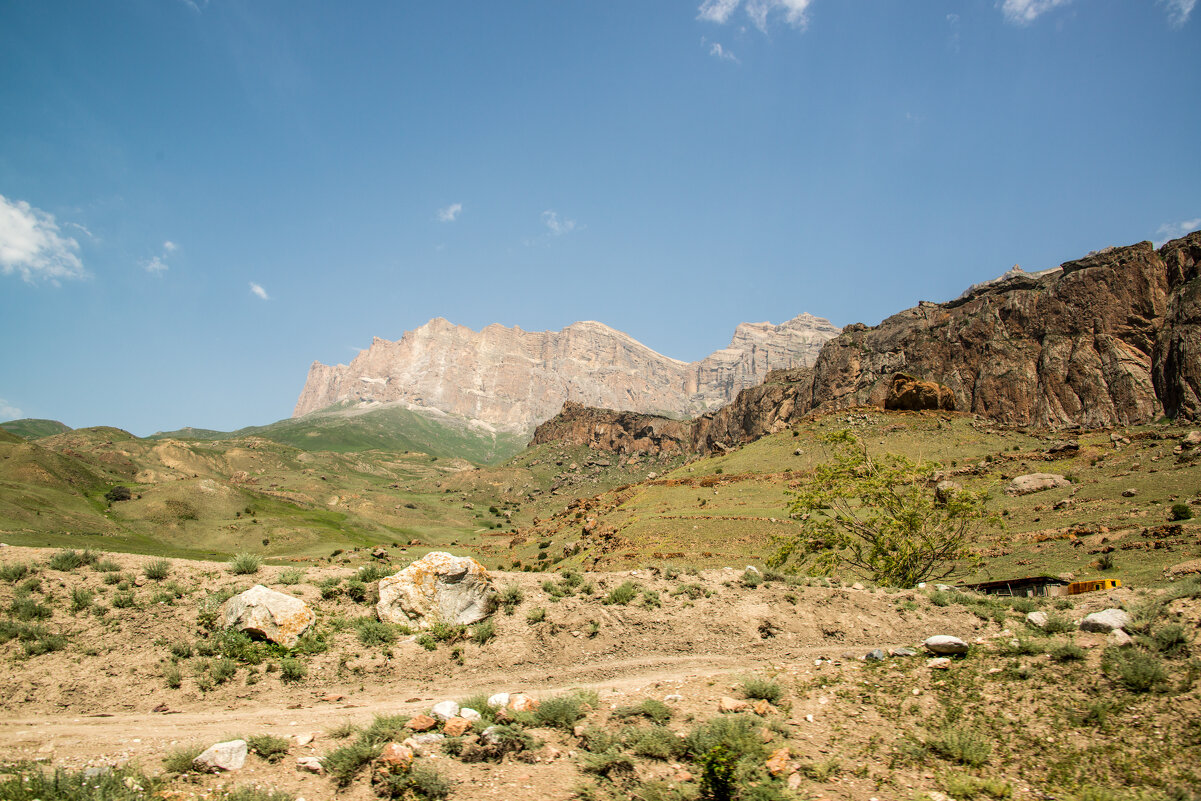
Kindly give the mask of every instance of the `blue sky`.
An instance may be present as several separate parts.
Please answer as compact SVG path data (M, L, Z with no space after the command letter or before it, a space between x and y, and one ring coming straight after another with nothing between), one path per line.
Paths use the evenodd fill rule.
M299 0L125 0L109 3L0 1L0 417L47 416L74 426L109 424L143 434L188 425L227 429L288 417L312 360L345 363L376 336L392 339L438 315L476 329L495 322L537 331L598 319L675 358L694 360L724 345L739 321L783 321L805 310L844 324L873 323L920 300L944 300L1014 265L1040 270L1108 245L1164 239L1201 226L1201 30L1194 0L782 0L318 3Z

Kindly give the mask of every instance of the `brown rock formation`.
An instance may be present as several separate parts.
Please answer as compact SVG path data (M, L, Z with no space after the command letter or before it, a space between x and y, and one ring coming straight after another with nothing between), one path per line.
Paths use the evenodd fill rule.
M692 434L693 422L676 420L665 417L589 407L568 400L559 414L536 428L531 445L553 442L587 446L594 449L622 453L674 454L691 452L694 448Z
M923 410L938 410L955 411L955 398L950 389L936 382L923 381L904 373L898 373L893 376L883 407L888 410L918 411Z
M527 332L492 324L478 333L438 318L393 342L378 338L348 365L313 364L294 412L295 417L345 401L398 403L453 414L506 430L526 430L554 415L567 400L607 408L685 416L717 408L733 400L742 389L759 384L772 368L811 365L823 343L839 333L828 321L804 314L784 324L754 323L739 325L729 346L696 363L687 363L662 356L628 336L597 322L575 323L558 332Z
M954 392L956 407L1011 424L1058 428L1077 425L1097 427L1143 423L1163 413L1197 415L1201 344L1196 323L1201 306L1195 280L1201 239L1200 231L1155 251L1149 242L1104 250L1037 275L1011 271L997 281L976 287L957 300L945 304L922 303L873 327L851 326L824 347L814 367L813 387L806 408L831 409L884 402L892 376L902 370L938 380Z

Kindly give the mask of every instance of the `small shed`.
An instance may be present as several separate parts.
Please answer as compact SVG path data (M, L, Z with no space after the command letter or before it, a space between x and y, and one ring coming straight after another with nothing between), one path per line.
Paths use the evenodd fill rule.
M1069 582L1060 578L1049 576L1034 576L1019 578L998 580L960 585L964 588L992 595L1024 597L1067 595Z

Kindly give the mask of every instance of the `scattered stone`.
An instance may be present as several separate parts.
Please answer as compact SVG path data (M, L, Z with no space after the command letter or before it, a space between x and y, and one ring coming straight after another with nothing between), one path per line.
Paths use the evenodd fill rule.
M751 709L759 716L764 717L776 712L777 710L770 702L764 699L761 699L754 702Z
M1054 444L1046 451L1047 455L1057 458L1062 458L1069 457L1076 454L1079 450L1079 446L1078 442L1072 441L1062 441Z
M675 703L683 701L683 695L676 693L674 694L670 694L664 697L664 702L669 703Z
M861 591L865 590L866 588L861 582L856 582L852 584L850 589L854 590Z
M882 661L886 659L886 655L884 651L880 649L874 649L865 655L865 659L869 661Z
M374 558L382 560L386 560L388 556L387 550L381 547L377 547L372 550L371 555Z
M944 506L957 494L963 491L963 487L959 483L952 480L942 480L937 483L935 487L935 502L939 505Z
M412 766L415 755L413 749L398 743L393 742L386 745L380 754L379 762L394 772L407 772Z
M947 657L938 657L927 660L927 667L933 669L949 669L951 665L951 660Z
M490 707L495 707L504 708L509 704L510 698L510 693L497 693L489 697L487 702Z
M927 650L933 653L941 655L954 655L967 653L969 649L969 645L964 641L956 637L945 635L936 635L925 640L923 644Z
M474 723L480 721L482 717L481 713L474 709L465 707L460 709L459 716L465 720Z
M524 694L516 694L511 697L507 708L515 712L532 712L538 708L539 703L536 699Z
M1053 510L1062 510L1070 508L1075 505L1075 499L1067 498L1058 501L1053 504Z
M315 733L309 732L311 733L305 733L297 734L292 737L293 742L298 746L306 746L313 742L316 737Z
M1122 648L1134 645L1134 638L1120 628L1111 630L1107 636L1107 645Z
M1131 498L1137 496L1138 492L1136 489L1131 488L1122 491L1121 496L1127 498Z
M798 448L793 451L793 455L796 456L802 456L804 452L803 451L802 449Z
M429 731L437 726L437 720L429 715L422 714L418 714L408 721L405 727L412 731L419 732Z
M194 759L193 764L196 769L203 772L210 772L214 773L239 770L243 767L248 754L248 746L245 740L238 739L214 744L204 751Z
M895 657L909 657L916 656L917 652L913 649L907 647L891 648L889 651L890 656Z
M736 699L729 697L722 697L719 702L718 708L720 713L737 713L746 711L750 706L748 702L744 700Z
M493 746L500 745L502 737L497 733L500 727L495 724L484 729L480 736L481 741L486 745Z
M775 776L779 775L789 768L789 764L791 759L791 753L789 747L783 747L774 751L766 761L765 766L770 775Z
M301 636L316 620L316 616L303 600L272 590L262 585L256 585L248 590L229 599L222 607L223 627L234 628L290 648L295 646Z
M799 789L803 781L802 776L798 771L790 774L787 780L787 785L790 790L795 791Z
M444 722L454 717L458 717L460 712L460 707L457 702L448 700L439 703L434 706L431 711L432 716L438 720Z
M1026 614L1026 623L1029 625L1039 629L1044 629L1048 622L1048 617L1046 613L1041 611L1034 611Z
M437 752L440 743L446 739L443 734L431 732L413 735L407 738L403 741L402 745L412 750L416 755L427 756Z
M465 718L459 717L452 717L445 722L443 726L443 733L449 737L461 737L473 728L473 723Z
M320 775L324 775L324 768L320 758L313 756L304 756L296 758L297 769Z
M436 621L457 625L468 625L484 619L494 612L497 592L487 571L480 563L469 557L457 557L445 552L431 552L397 573L380 580L377 613L380 620L400 624L415 624L421 628L428 628Z
M1015 477L1004 492L1011 496L1019 496L1059 488L1070 487L1071 483L1063 475L1047 473L1034 473Z
M1115 629L1126 629L1130 624L1130 619L1127 613L1120 609L1112 608L1087 615L1079 624L1080 631L1107 633Z

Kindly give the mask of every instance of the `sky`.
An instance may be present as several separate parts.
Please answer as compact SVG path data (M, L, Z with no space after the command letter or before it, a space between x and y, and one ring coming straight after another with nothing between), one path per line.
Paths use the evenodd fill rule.
M1201 227L1201 14L1194 0L619 0L329 3L300 0L0 0L0 416L54 418L74 427L111 424L141 435L188 426L228 430L289 417L312 361L346 363L377 336L391 340L437 316L477 330L492 323L555 331L577 320L599 320L674 358L694 361L727 344L736 324L814 313L838 324L874 323L922 300L943 301L1012 267L1042 270L1106 246L1171 238Z

